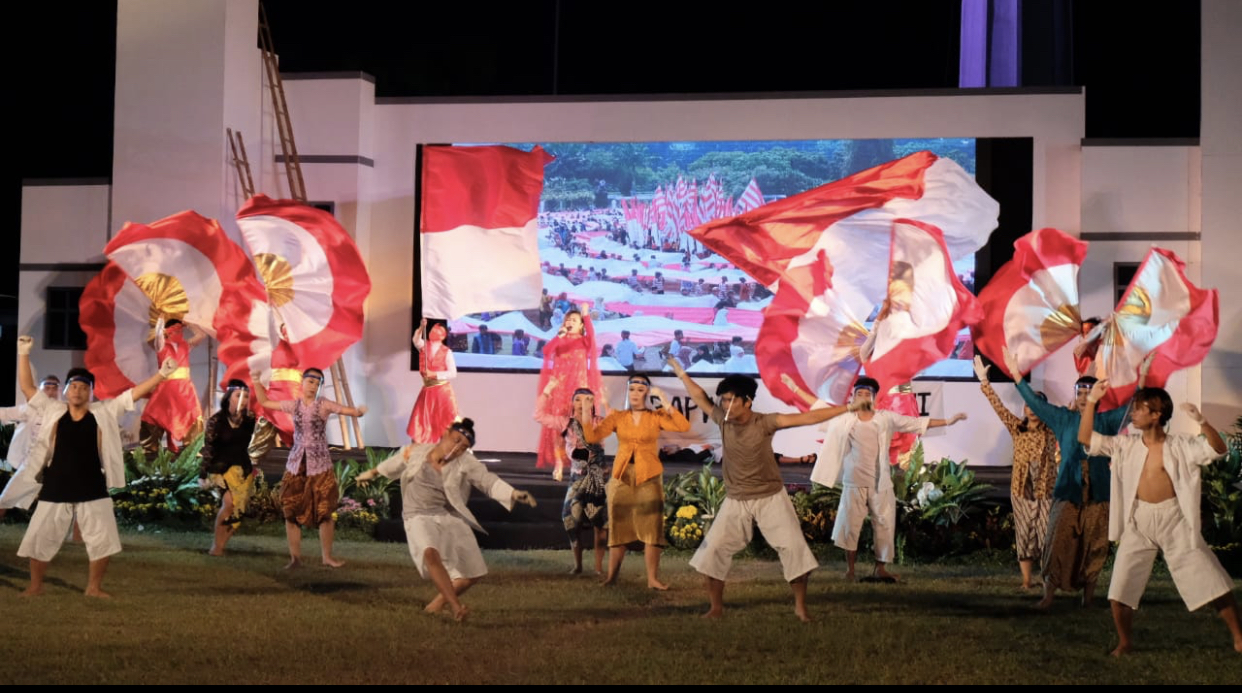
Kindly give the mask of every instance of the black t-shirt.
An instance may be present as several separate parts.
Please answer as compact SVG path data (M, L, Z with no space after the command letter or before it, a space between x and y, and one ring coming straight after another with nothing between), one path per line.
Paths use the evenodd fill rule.
M99 451L99 433L97 421L89 410L81 420L74 421L71 413L67 411L56 423L54 448L51 461L43 470L43 484L38 499L45 502L78 503L96 500L108 497L108 491Z

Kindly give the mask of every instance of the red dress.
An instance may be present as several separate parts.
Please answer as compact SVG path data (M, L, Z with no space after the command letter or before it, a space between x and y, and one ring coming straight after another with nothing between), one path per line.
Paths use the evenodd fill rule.
M412 410L406 432L415 443L437 443L446 429L457 417L458 409L449 379L455 375L455 368L451 363L451 350L440 341L432 341L419 350L419 369L424 383Z
M538 392L542 393L553 376L557 377L558 385L548 396L545 403L539 403L537 398L536 420L543 419L537 453L537 468L555 467L558 454L564 457L562 435L564 428L548 426L544 422L556 419L568 419L572 411L573 392L578 388L590 388L599 401L602 397L602 378L600 373L592 323L588 315L583 313L584 332L579 336L557 336L545 345L543 366L541 372Z
M906 383L891 390L877 399L875 406L877 410L885 410L916 418L920 416L920 410L917 397L914 393L910 384ZM894 433L890 447L890 464L895 466L902 462L900 458L911 451L918 439L918 435L911 433Z
M272 401L296 400L300 395L301 371L298 367L297 358L288 342L282 339L277 341L271 355L271 367L272 375L267 388L268 399ZM278 430L282 443L286 448L292 444L294 427L292 415L279 409L273 410L264 409L259 412L265 418Z
M158 351L157 361L162 364L168 358L175 359L178 368L163 382L156 387L142 413L141 420L160 427L169 433L169 438L175 446L181 444L201 415L201 407L193 382L190 378L189 362L190 348L183 336L181 329L173 328L165 339L163 347Z

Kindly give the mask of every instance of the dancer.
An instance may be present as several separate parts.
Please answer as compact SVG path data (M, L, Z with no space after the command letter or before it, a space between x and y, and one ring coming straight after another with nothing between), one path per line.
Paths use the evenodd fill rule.
M178 368L176 360L166 359L157 373L114 399L92 402L94 375L82 368L71 368L66 377L65 402L53 401L35 387L28 358L34 342L30 336L18 338L18 380L31 414L42 419L40 434L31 447L22 473L27 484L43 483L38 495L38 503L17 554L30 560L31 582L23 596L41 596L48 566L58 552L75 520L80 527L89 562L86 596L107 598L101 586L111 556L122 551L109 489L125 487L124 461L117 418L121 413L133 410L134 400L147 395Z
M831 487L841 483L843 488L832 535L834 544L845 551L847 564L846 579L854 582L857 551L863 521L869 517L873 526L875 561L872 578L884 582L896 582L900 577L886 570L895 555L896 504L889 463L889 448L894 432L925 433L928 428L949 426L968 417L962 412L947 419L916 418L874 408L875 397L879 390L878 381L864 375L854 382L849 414L832 419L826 430L823 446L811 475L812 481ZM816 399L815 407L827 407L826 403ZM805 401L810 394L798 390Z
M1030 407L1025 407L1024 418L1020 419L1005 407L989 382L987 368L977 355L974 359L974 369L982 391L1013 439L1013 457L1011 483L1011 497L1015 523L1016 548L1022 577L1022 589L1033 588L1032 577L1034 563L1043 553L1058 466L1059 450L1056 437L1050 428L1042 422ZM1035 396L1045 403L1048 398L1041 392L1036 392Z
M1109 554L1108 526L1110 487L1109 460L1099 455L1088 456L1078 441L1081 407L1085 406L1089 392L1097 380L1091 376L1081 376L1076 383L1074 409L1053 405L1040 399L1023 379L1015 356L1005 348L1003 355L1006 366L1027 406L1050 428L1058 441L1061 459L1053 492L1053 504L1049 514L1047 535L1044 543L1041 574L1045 589L1037 608L1046 609L1052 605L1056 590L1083 590L1082 607L1091 606L1097 581ZM1106 435L1116 435L1124 425L1128 407L1121 407L1095 416L1092 421L1096 430Z
M419 353L419 371L423 379L423 384L411 413L406 432L413 441L419 443L435 443L448 425L457 418L457 405L450 382L458 374L452 352L444 343L447 336L447 329L439 321L432 327L428 336L427 319L423 318L413 337L413 344Z
M806 602L809 574L819 566L803 535L800 521L786 490L771 439L777 430L820 423L847 412L844 406L792 414L771 414L755 412L751 407L759 386L754 379L744 375L728 375L717 386L718 403L713 403L704 390L686 372L677 359L670 357L668 363L694 401L720 427L722 442L722 467L726 496L706 536L690 562L691 567L704 576L710 603L706 618L722 617L724 585L735 555L749 544L757 524L766 541L779 554L785 580L790 583L794 596L794 613L803 622L811 621Z
M589 444L597 444L614 432L619 443L607 492L607 512L609 520L609 569L603 585L615 585L627 547L641 543L643 547L648 588L667 591L668 586L659 580L658 573L660 556L666 544L663 513L664 495L662 480L663 468L658 456L658 438L660 430L682 432L690 430L690 423L678 410L672 407L664 391L652 387L647 376L633 375L628 378L627 410L614 410L596 425L583 410L578 413L578 421L582 428L584 440ZM647 405L649 394L661 402L661 408L650 410Z
M226 544L236 530L246 509L255 484L255 471L248 450L256 425L256 418L249 409L249 390L242 380L233 379L228 382L218 410L207 422L202 450L202 473L211 486L222 490L220 508L215 521L212 546L207 553L214 556L222 556Z
M0 421L18 422L10 442L7 462L12 469L10 478L0 495L0 518L4 517L8 510L16 507L27 511L38 495L41 486L21 473L31 448L40 435L43 419L32 411L27 404L19 406L0 408ZM60 401L60 382L57 376L50 374L39 383L39 391L51 401Z
M171 376L153 392L141 415L140 440L145 453L150 456L157 454L164 435L168 435L168 447L175 451L202 432L202 410L190 373L190 351L208 337L201 331L186 338L186 328L179 319L171 319L157 325L153 344L159 363L171 357L179 365Z
M470 610L460 602L460 596L488 572L472 530L486 533L466 506L471 485L510 510L515 502L535 507L535 500L528 492L515 489L487 469L470 451L476 440L473 420L464 419L450 425L435 444L411 443L373 469L356 476L356 482L365 485L380 475L400 479L404 524L411 556L421 576L432 580L440 594L424 607L428 613L439 612L447 603L456 621L464 621Z
M603 392L592 322L586 314L575 308L567 312L557 336L543 348L543 366L541 371L537 401L547 391L544 411L547 416L570 418L572 410L571 406L574 392L582 387L595 392ZM566 461L561 436L564 426L542 425L537 452L537 468L552 467L554 479L561 480ZM549 391L548 386L554 377L557 384Z
M607 545L607 503L606 496L607 472L604 467L604 451L602 445L586 443L578 417L584 417L598 424L593 392L584 388L576 390L573 397L573 417L557 417L546 411L549 394L558 384L554 376L536 403L536 418L542 425L562 428L566 443L565 447L571 450L570 483L563 503L561 516L576 564L571 574L581 574L583 549L580 539L580 530L593 529L596 575L603 575L603 561Z
M1157 552L1163 552L1171 577L1190 612L1211 603L1230 630L1234 650L1242 654L1242 628L1230 578L1203 539L1200 526L1200 468L1224 457L1228 446L1195 405L1186 402L1182 407L1200 428L1200 435L1168 434L1164 431L1174 411L1169 393L1159 388L1140 388L1133 397L1132 426L1141 433L1124 436L1107 436L1093 430L1094 406L1109 391L1106 378L1094 384L1083 408L1077 439L1089 448L1089 454L1109 457L1112 462L1111 486L1113 502L1109 522L1109 539L1119 542L1108 595L1120 644L1111 653L1118 657L1132 650L1132 620L1147 584Z
M283 411L292 415L294 425L293 444L281 483L281 501L290 556L286 570L301 566L301 525L318 525L322 564L335 568L345 564L332 556L334 525L332 514L339 503L339 492L326 437L326 420L332 414L363 417L367 410L367 406L345 407L331 400L317 398L324 379L322 369L308 368L303 372L300 397L295 400L271 401L256 372L251 374L255 389L255 403L266 409Z
M275 402L296 399L303 373L297 368L298 360L289 341L285 325L281 323L278 328L279 338L275 342L270 355L271 378L266 387L269 398ZM253 400L250 405L258 419L248 452L254 466L258 466L270 450L278 444L285 448L292 444L294 426L292 417L284 411L261 409Z

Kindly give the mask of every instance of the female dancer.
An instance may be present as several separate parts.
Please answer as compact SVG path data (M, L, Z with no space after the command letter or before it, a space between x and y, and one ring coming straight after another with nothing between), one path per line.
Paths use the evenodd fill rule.
M609 539L609 570L604 585L615 584L627 547L639 543L643 544L648 586L657 590L669 589L658 578L659 559L665 543L663 516L664 494L662 480L663 468L658 456L658 437L661 430L684 432L690 430L690 423L679 411L671 406L665 393L657 388L652 388L646 375L632 375L628 381L628 410L610 412L597 426L585 412L579 412L578 419L586 443L599 443L610 434L616 433L619 443L607 492L607 511L610 524ZM660 400L662 407L653 411L646 406L649 394Z
M585 387L593 392L602 392L602 379L600 373L592 323L586 313L574 308L567 313L557 336L544 347L543 354L544 361L539 384L540 397L548 397L543 407L545 416L570 418L572 411L571 407L574 391ZM554 467L554 479L560 480L566 461L561 437L565 426L543 423L537 453L537 468ZM548 389L554 378L556 385Z
M406 432L415 443L434 443L457 417L458 411L450 380L456 377L457 372L452 352L444 343L448 331L438 321L427 333L427 319L423 318L413 337L413 344L419 352L419 370L423 380L423 385L410 416Z
M222 557L226 543L237 529L254 487L254 471L248 450L257 420L248 407L249 390L243 381L234 379L229 381L218 411L207 421L202 452L202 472L214 487L223 489L221 504L216 519L213 542L208 554Z

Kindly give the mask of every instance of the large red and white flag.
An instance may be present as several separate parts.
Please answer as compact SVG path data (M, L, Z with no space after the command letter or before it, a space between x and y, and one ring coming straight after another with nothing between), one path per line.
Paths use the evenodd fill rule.
M222 323L232 319L231 315L219 312L220 300L228 286L254 276L247 256L226 234L216 220L204 217L192 211L185 211L149 224L127 223L107 245L104 252L111 261L121 268L151 301L150 318L152 327L158 319L178 319L199 329L214 337Z
M967 256L982 246L997 223L999 207L959 165L925 150L736 216L702 225L690 233L761 283L776 289L777 297L766 312L756 348L761 376L771 393L786 402L804 409L806 405L779 380L787 372L798 386L829 402L842 402L857 371L856 351L867 335L862 322L886 296L894 222L905 219L939 231L951 259Z
M422 206L420 225L423 312L427 315L455 319L474 312L536 308L539 304L542 286L538 251L536 217L544 182L543 167L554 158L537 146L531 153L504 146L459 147L430 146L423 149Z
M372 285L360 252L347 231L327 212L293 200L275 200L256 194L237 212L237 222L259 277L267 293L268 302L286 328L289 340L301 367L328 368L349 347L362 337L363 305Z
M902 219L893 223L888 289L884 310L874 325L875 338L874 349L864 365L867 374L879 381L881 393L907 382L925 368L938 362L951 354L956 344L958 334L963 328L977 323L983 315L977 300L959 280L939 229L921 222Z
M1110 381L1110 390L1101 403L1101 409L1119 406L1129 399L1137 385L1139 366L1149 353L1155 354L1144 385L1151 387L1163 387L1173 372L1202 362L1215 339L1219 328L1218 291L1198 288L1185 277L1185 263L1172 251L1153 247L1139 268L1113 314L1111 322L1105 331L1097 357Z
M150 315L151 301L116 263L110 262L84 288L79 304L79 322L88 339L84 365L95 377L94 394L101 399L114 398L152 375L157 370L156 353L145 344L152 325Z
M1014 257L999 269L978 296L985 318L971 329L976 348L996 364L1004 364L1003 349L1007 348L1016 358L1023 374L1081 334L1081 320L1078 275L1088 244L1054 228L1044 228L1029 233L1014 242Z

